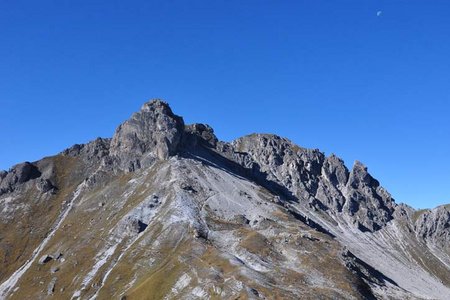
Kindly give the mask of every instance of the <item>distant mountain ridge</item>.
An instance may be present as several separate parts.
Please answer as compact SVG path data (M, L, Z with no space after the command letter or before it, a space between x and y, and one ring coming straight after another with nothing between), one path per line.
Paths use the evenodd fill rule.
M141 109L119 126L111 139L99 138L87 144L73 146L54 156L32 163L22 163L0 173L0 258L4 261L0 273L0 298L67 299L117 298L136 299L223 299L234 298L337 299L448 299L450 292L450 206L418 211L404 204L398 204L359 161L350 170L336 155L326 156L318 150L299 147L287 139L271 134L252 134L227 143L219 140L210 126L203 124L186 125L162 99L144 103Z

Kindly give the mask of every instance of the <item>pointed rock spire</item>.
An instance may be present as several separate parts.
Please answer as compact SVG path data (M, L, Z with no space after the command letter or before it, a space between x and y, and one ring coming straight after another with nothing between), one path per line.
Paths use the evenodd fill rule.
M395 203L390 194L382 187L381 187L379 182L370 175L366 166L359 161L355 161L354 165L350 173L349 178L344 193L346 198L346 202L344 206L344 211L355 217L355 221L358 223L358 227L362 230L375 231L381 228L393 218L394 209Z
M343 160L333 154L326 158L322 167L322 172L330 181L333 185L338 186L345 186L348 180L349 176L349 172L345 165Z
M366 166L362 163L361 162L356 160L350 173L349 179L348 181L348 185L354 188L357 188L361 186L366 184L370 185L374 179L372 177L368 172L368 170Z

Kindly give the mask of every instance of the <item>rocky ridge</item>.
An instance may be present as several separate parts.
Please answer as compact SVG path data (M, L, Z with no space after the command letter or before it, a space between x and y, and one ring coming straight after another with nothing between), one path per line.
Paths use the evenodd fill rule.
M283 260L300 260L295 253L320 248L327 244L338 252L333 254L323 249L323 255L332 257L332 264L340 264L348 270L347 288L334 288L337 296L353 298L396 298L400 297L442 299L441 295L450 294L450 212L446 206L419 212L396 202L360 161L355 163L350 171L336 155L326 156L318 150L301 148L285 138L266 134L255 134L243 137L229 143L218 140L210 126L203 124L185 125L183 119L174 114L165 101L155 100L142 105L142 109L118 127L112 139L98 139L85 145L75 145L55 157L17 165L7 172L0 172L0 201L3 224L0 232L1 254L8 267L0 273L0 293L5 297L19 297L21 289L28 295L34 292L17 288L24 281L39 278L32 262L48 246L66 248L71 243L58 235L67 220L77 215L77 207L83 207L78 216L93 214L85 220L94 225L97 218L108 220L99 227L110 228L111 237L104 236L105 246L89 251L98 251L98 259L79 286L72 284L72 298L98 297L117 262L132 251L139 252L135 245L146 240L148 246L165 239L146 237L152 229L162 225L172 232L171 239L180 236L180 243L189 243L189 251L203 254L216 251L234 265L233 258L243 261L245 278L234 288L223 285L219 294L224 297L244 293L251 298L271 298L268 282L282 280L267 277L270 269L275 267L297 272L305 267L286 265ZM297 289L289 288L288 279L299 275L287 275L279 285L287 286L276 293L286 297L322 294L326 298L334 298L329 290L316 290L317 286L324 285L320 269L329 266L315 265L308 267L318 275L305 281ZM31 230L43 233L32 235L22 229L19 237L9 234L13 220L37 215L49 205L54 216L42 224L30 225ZM165 297L195 298L196 292L180 281L191 281L194 275L184 272ZM291 226L313 229L317 234L305 235L311 245L294 242L292 237L299 233ZM96 286L87 285L108 261L111 267ZM194 241L184 236L184 231L176 226L177 222L186 222L192 226ZM109 295L126 294L133 290L132 280L120 291L108 291ZM156 276L135 269L135 282ZM24 238L37 247L32 254L18 239ZM53 276L48 285L49 294L56 293L57 278ZM138 201L131 199L138 189L149 197ZM130 208L121 218L111 223L129 201ZM285 248L273 243L285 234L287 242ZM87 233L78 239L96 238L105 234L99 231L97 236ZM247 245L240 244L242 239L258 246L250 251ZM175 222L155 221L162 214ZM154 186L143 179L149 176L160 185ZM96 212L109 207L110 217ZM281 214L288 220L270 223ZM110 186L126 177L129 183ZM210 296L214 293L203 287L203 292ZM258 282L258 288L252 288L251 282ZM208 286L212 282L209 278L203 285ZM84 249L81 241L76 247ZM58 292L65 296L67 289ZM203 245L198 239L209 242ZM256 187L262 191L255 194ZM199 267L202 272L211 272ZM199 274L196 281L202 282Z

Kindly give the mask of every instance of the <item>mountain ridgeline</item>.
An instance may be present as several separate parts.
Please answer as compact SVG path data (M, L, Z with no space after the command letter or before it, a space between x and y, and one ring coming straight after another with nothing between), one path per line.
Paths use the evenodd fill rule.
M359 161L350 170L336 155L326 156L318 150L299 147L287 139L271 134L251 134L228 143L218 140L210 126L203 124L186 125L181 117L174 114L168 104L160 100L152 100L118 127L111 139L99 138L87 144L73 146L56 155L31 163L22 163L0 173L0 258L3 264L0 270L0 299L169 299L448 299L450 295L450 206L418 211L404 204L398 204Z

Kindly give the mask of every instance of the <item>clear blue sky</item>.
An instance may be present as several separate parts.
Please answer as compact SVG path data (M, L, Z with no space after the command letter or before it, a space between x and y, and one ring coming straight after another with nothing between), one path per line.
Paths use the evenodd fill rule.
M99 136L111 137L116 126L150 98L160 97L167 100L177 114L184 116L186 122L204 122L214 127L220 140L229 140L253 132L275 133L289 138L301 146L316 148L342 157L350 168L355 159L362 161L398 201L422 208L450 202L450 0L438 0L268 1L177 1L24 1L0 1L0 170L22 161L32 161L57 153L75 143L84 143Z

